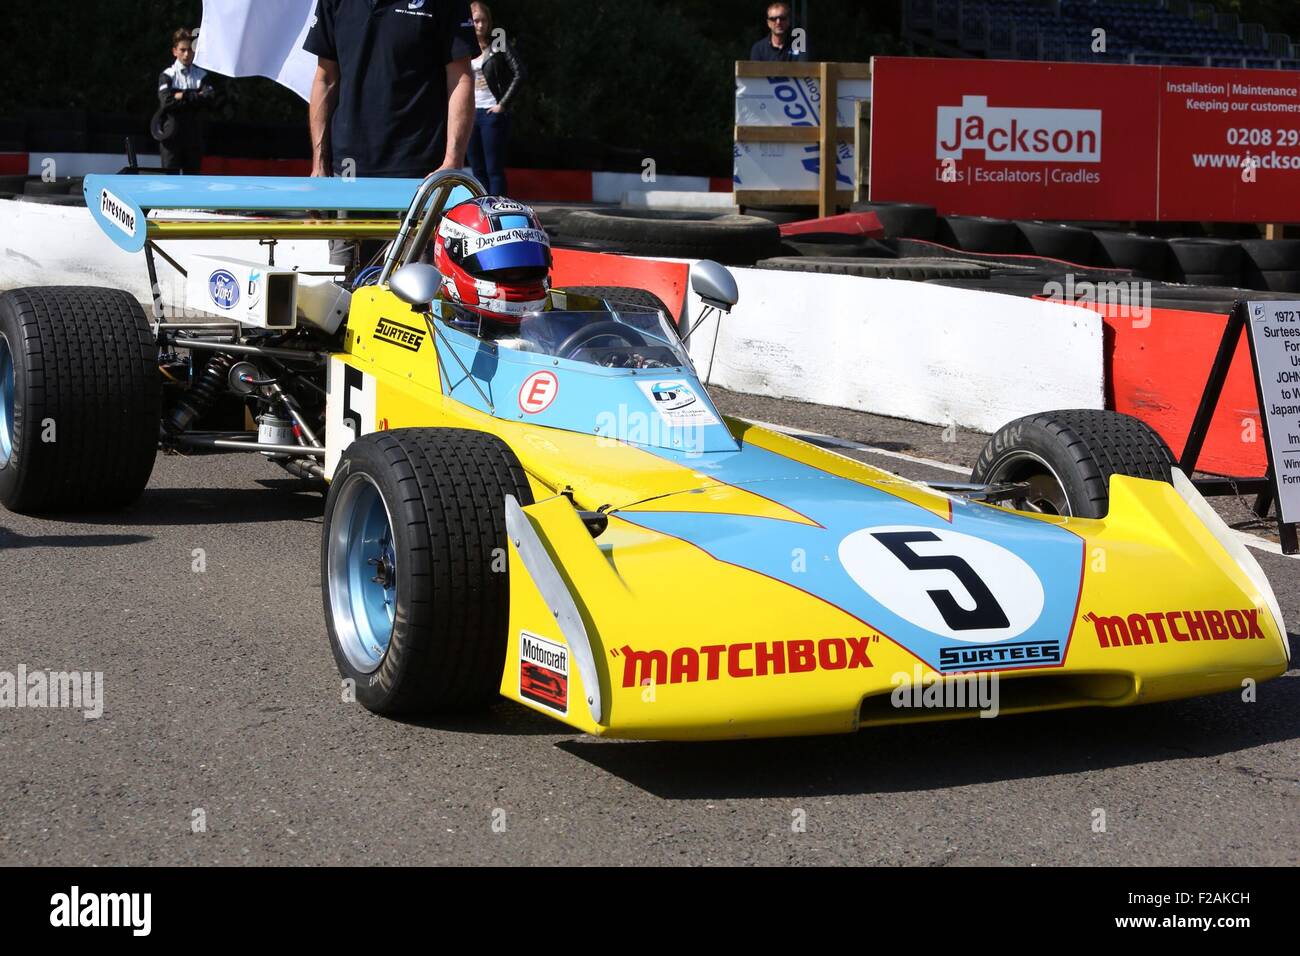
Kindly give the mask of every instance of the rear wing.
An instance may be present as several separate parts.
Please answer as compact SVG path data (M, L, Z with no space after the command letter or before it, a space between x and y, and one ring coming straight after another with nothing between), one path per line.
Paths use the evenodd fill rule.
M129 175L88 175L83 187L88 207L100 227L123 251L142 252L149 242L166 239L276 238L392 238L423 180L417 179L270 177L228 177ZM240 217L148 218L149 211L184 210L205 213L241 213ZM343 218L343 213L395 213L392 219ZM310 218L275 218L275 212L307 213Z

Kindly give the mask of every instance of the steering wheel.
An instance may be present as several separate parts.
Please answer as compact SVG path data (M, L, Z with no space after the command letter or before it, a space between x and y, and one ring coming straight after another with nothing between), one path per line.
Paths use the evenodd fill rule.
M596 339L611 337L619 339L629 347L642 347L647 344L645 339L635 330L624 324L611 320L607 320L594 323L580 328L568 336L555 351L558 356L565 359L571 359L575 353Z

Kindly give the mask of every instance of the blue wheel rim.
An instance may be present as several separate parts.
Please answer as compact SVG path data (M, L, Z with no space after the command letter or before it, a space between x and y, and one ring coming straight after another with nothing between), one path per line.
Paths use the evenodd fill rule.
M389 648L395 618L397 595L397 558L391 520L381 492L367 475L352 475L345 479L332 516L328 544L328 573L329 598L335 632L340 648L352 667L360 673L369 674L379 669Z
M0 334L0 468L6 467L13 453L14 435L13 431L15 391L13 357L6 337Z

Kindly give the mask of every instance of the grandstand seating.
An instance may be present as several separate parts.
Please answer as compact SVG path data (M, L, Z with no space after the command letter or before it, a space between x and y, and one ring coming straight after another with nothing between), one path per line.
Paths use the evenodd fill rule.
M1217 14L1205 4L1189 4L1184 0L943 0L904 0L904 33L909 39L940 51L997 59L1024 59L1272 69L1300 69L1300 46L1283 34L1267 33L1261 24L1241 23L1236 14ZM1097 48L1098 30L1104 31L1104 49Z

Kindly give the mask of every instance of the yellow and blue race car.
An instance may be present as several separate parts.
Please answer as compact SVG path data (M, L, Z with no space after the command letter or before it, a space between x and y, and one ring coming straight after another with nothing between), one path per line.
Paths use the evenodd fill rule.
M558 290L508 338L486 334L474 315L438 296L442 276L427 262L429 241L446 208L482 190L471 179L444 172L422 182L90 176L84 185L95 221L127 251L145 251L152 278L165 240L292 237L387 240L382 263L359 283L302 275L263 262L194 258L185 272L194 316L166 319L159 300L151 318L128 294L103 289L27 288L0 297L0 501L13 510L38 512L128 505L144 490L158 449L206 448L262 454L300 477L328 482L320 575L329 643L340 672L364 707L383 714L462 711L504 696L589 734L642 739L708 739L849 732L868 725L974 715L975 706L910 707L900 687L946 688L974 678L995 680L1000 713L1145 703L1224 691L1281 675L1289 665L1285 626L1265 574L1179 470L1161 439L1139 421L1103 411L1049 412L1013 423L991 438L968 484L923 485L720 413L696 374L676 327L643 296ZM708 308L727 310L737 302L735 281L720 265L696 264L691 281ZM401 211L401 219L286 218L289 209ZM185 209L259 211L238 219L150 214ZM58 421L58 441L41 441L47 422Z

